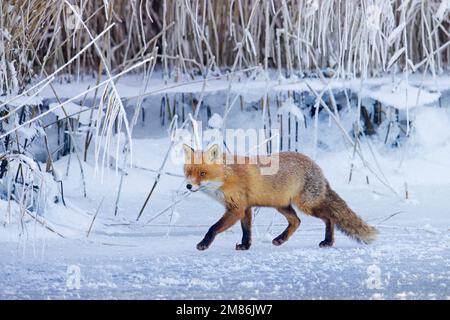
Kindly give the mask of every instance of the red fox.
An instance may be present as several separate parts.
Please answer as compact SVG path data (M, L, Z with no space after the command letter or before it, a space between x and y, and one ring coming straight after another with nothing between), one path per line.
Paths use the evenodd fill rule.
M205 250L210 246L217 234L221 233L240 221L243 233L241 244L236 244L236 250L249 250L251 242L252 207L274 207L288 220L288 226L280 235L273 239L272 243L277 246L285 243L301 224L293 205L306 214L322 219L325 224L325 239L319 243L319 247L331 247L334 243L334 230L335 226L346 235L360 242L368 244L376 239L377 230L363 221L330 186L318 165L308 157L302 154L294 152L282 152L278 154L279 167L277 173L270 175L261 175L261 162L252 161L247 157L233 156L234 162L228 165L227 156L221 152L217 144L212 146L206 151L195 151L189 145L183 145L185 156L184 172L187 179L187 189L193 192L201 190L213 197L225 206L226 211L219 221L210 228L201 242L197 244L197 250Z

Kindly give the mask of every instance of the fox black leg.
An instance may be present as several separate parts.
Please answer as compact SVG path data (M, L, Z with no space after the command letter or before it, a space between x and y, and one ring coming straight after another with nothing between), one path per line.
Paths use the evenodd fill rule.
M247 208L245 211L245 216L241 219L241 223L242 231L243 232L241 244L236 244L236 250L247 250L250 248L251 244L251 232L252 216L252 212L251 208Z
M239 210L227 210L220 220L210 228L201 242L197 244L197 250L206 250L210 246L217 234L222 232L228 229L244 216L244 212Z
M277 208L278 211L285 216L288 222L288 226L280 235L273 239L272 243L277 246L281 245L282 244L288 240L289 238L296 230L300 225L301 222L297 215L295 210L290 205L287 207L283 207Z
M323 219L325 223L326 227L325 234L325 238L324 240L320 242L319 246L322 247L329 247L333 246L334 242L334 222L330 219Z

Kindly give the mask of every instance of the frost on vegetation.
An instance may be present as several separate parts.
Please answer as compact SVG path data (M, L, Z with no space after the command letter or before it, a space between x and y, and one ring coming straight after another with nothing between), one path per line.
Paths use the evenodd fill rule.
M441 0L441 2L437 10L435 15L438 20L440 21L444 20L443 19L446 14L449 14L450 8L450 0Z
M298 119L298 121L299 121L303 122L305 118L303 113L301 109L297 106L292 98L287 98L280 108L277 110L278 114L282 115L286 115L290 113L292 115Z
M0 103L8 102L1 108L0 135L4 135L0 139L0 200L7 204L5 214L0 216L1 221L6 225L18 223L23 229L23 221L36 218L44 215L50 203L61 201L59 186L52 174L51 166L46 168L46 165L36 159L35 152L39 149L34 142L47 136L40 121L28 123L24 123L36 112L37 107L42 103L42 99L35 97L21 96L12 101L10 96L5 96L0 99ZM6 135L9 131L14 131Z
M366 15L367 13L366 21L368 29L372 31L379 31L380 29L381 10L379 6L375 5L369 5L367 8Z
M307 0L306 3L306 17L309 17L315 14L319 9L319 1L317 0Z
M19 220L28 217L28 213L33 214L44 215L49 203L57 202L60 200L58 187L52 175L42 171L39 164L31 158L22 154L7 155L8 167L0 181L0 200L5 201L13 201L18 204L21 212L15 212L15 217ZM13 218L10 218L8 222L13 222Z

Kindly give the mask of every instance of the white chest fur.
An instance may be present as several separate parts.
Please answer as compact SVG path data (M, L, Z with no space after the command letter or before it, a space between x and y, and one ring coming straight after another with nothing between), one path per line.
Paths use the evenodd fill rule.
M223 184L219 182L209 182L202 185L202 191L217 201L223 204L224 202L224 195L220 188Z

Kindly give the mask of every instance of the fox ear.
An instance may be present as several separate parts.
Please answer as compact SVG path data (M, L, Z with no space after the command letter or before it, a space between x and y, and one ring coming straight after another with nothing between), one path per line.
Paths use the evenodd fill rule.
M183 147L185 155L185 162L188 163L192 163L193 155L194 153L194 149L188 145L187 144L183 144Z
M218 144L214 144L209 148L207 152L208 158L209 161L211 162L215 161L219 159L220 148Z

